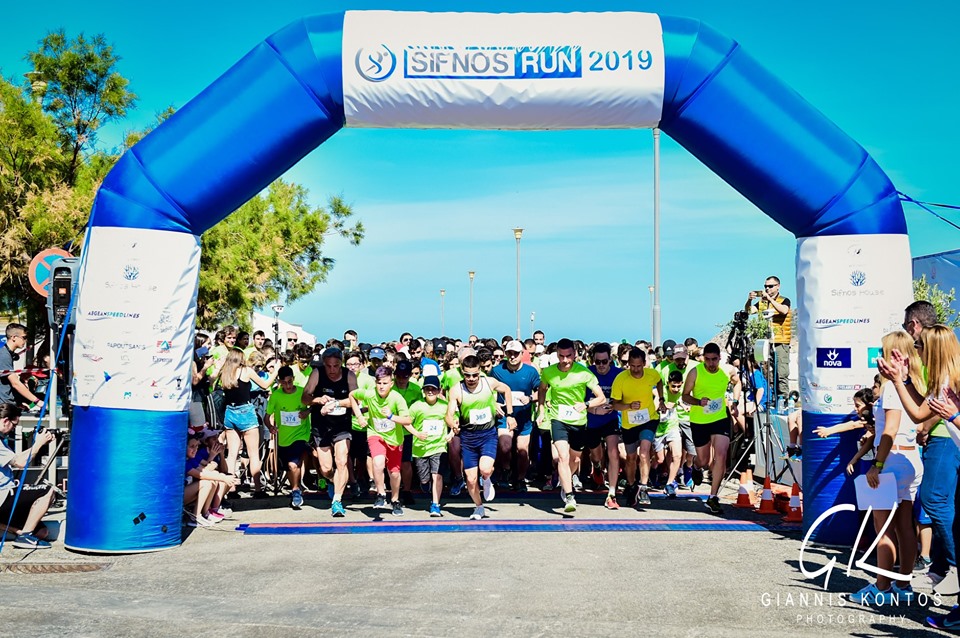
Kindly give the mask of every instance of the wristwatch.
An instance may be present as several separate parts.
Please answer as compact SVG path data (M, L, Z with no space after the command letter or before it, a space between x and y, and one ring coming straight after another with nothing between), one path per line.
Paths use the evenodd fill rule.
M884 463L879 461L874 461L873 466L877 468L878 469L882 470L884 466Z

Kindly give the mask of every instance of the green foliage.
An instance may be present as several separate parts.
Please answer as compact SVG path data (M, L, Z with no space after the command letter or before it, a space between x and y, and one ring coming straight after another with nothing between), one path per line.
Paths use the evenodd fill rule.
M936 311L939 323L952 328L960 327L960 317L953 306L956 296L953 288L946 292L939 288L937 284L928 282L924 274L918 279L913 279L913 292L915 301L928 301L933 305Z
M364 230L361 222L348 225L354 212L340 197L331 197L326 208L312 208L307 201L308 190L300 185L277 180L262 194L255 197L203 235L198 301L198 324L215 325L227 322L244 323L255 308L282 301L286 303L304 296L325 281L335 262L322 254L326 237L336 235L357 246L363 238Z
M752 313L749 318L746 327L746 333L749 339L753 342L764 339L769 339L770 332L770 322L759 313Z
M44 110L52 115L60 136L61 145L67 160L66 179L68 184L73 185L81 167L82 159L81 153L94 145L97 131L105 123L122 118L135 103L136 95L128 90L129 81L115 70L120 59L101 33L88 39L83 33L71 40L61 29L47 34L40 42L38 50L30 52L27 57L34 69L33 83L35 94L41 99Z

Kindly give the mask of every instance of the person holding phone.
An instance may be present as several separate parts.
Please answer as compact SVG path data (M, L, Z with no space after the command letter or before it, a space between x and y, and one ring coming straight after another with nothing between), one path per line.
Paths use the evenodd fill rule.
M749 293L744 309L751 313L761 313L771 324L773 329L772 342L776 361L775 376L773 387L776 395L786 399L789 393L790 346L792 337L792 320L791 303L789 299L780 295L780 281L778 277L770 276L765 281L762 290L754 290Z

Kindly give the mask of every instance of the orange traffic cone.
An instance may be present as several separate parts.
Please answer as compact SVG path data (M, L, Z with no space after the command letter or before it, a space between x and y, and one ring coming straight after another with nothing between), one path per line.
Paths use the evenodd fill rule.
M782 519L786 522L803 522L802 507L800 497L800 491L798 483L794 483L790 500L787 516Z
M736 503L733 505L738 508L748 508L753 509L754 505L752 501L752 496L750 492L750 484L747 479L747 472L742 472L740 475L740 483Z
M759 509L756 511L761 514L778 514L778 513L775 507L770 478L766 476L764 483Z

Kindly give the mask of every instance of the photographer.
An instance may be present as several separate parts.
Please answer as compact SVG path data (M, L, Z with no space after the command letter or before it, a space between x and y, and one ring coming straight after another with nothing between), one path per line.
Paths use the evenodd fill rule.
M792 325L791 303L789 299L780 295L780 279L774 276L766 278L763 289L750 292L743 310L753 313L761 313L770 323L773 330L772 341L774 354L776 361L775 377L773 386L777 396L782 396L785 400L789 393L789 379L790 347L792 335Z
M13 528L19 528L19 533L13 542L14 547L25 549L49 549L51 544L41 539L46 537L46 529L41 524L41 520L46 514L52 502L54 494L50 485L24 485L14 508L14 501L17 485L12 470L25 467L29 458L34 458L43 447L54 440L54 434L42 429L37 435L32 447L19 453L15 453L0 442L0 524L4 525L8 524ZM16 428L19 423L21 411L15 404L7 402L0 404L0 435L6 436Z
M6 342L4 346L0 347L0 404L7 403L22 402L27 403L30 410L38 410L41 399L36 396L21 379L19 372L12 372L17 369L15 363L26 349L27 345L27 334L26 327L17 323L11 323L6 326L5 332Z

